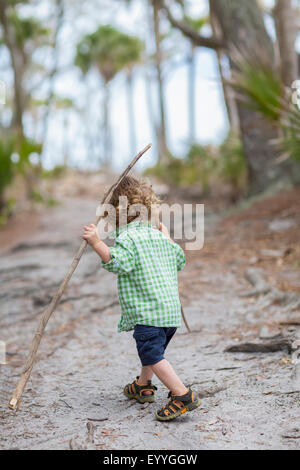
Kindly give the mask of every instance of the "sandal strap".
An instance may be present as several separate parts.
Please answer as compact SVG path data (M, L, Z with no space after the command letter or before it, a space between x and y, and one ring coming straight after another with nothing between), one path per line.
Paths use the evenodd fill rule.
M162 409L161 407L160 413L162 413L167 416L171 415L176 413L184 408L185 408L185 404L182 401L175 399L179 397L173 397Z
M154 395L154 394L157 389L157 387L156 386L152 384L151 380L148 380L147 384L145 385L140 385L137 383L139 378L139 376L137 376L135 381L133 383L129 384L126 386L128 389L129 393L137 394L142 395L144 391L148 391L153 393L151 394Z
M142 393L140 392L146 391L150 391L154 393L155 390L157 390L157 387L155 385L154 386L150 380L148 381L147 385L141 385L137 384L137 379L134 383L137 390L137 392Z
M168 398L171 398L171 401L179 401L184 403L185 402L189 402L194 400L194 394L190 387L188 387L188 391L185 395L179 396L174 395L171 391L168 394Z

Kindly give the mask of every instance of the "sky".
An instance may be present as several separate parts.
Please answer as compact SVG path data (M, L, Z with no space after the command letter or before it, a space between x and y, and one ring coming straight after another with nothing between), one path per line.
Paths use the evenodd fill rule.
M70 164L84 168L97 168L99 164L99 154L101 150L101 122L103 94L101 80L97 72L93 72L84 77L78 69L71 67L74 57L76 44L84 34L92 32L101 24L109 23L127 33L139 36L143 39L147 38L151 50L151 39L149 42L149 25L146 19L145 1L135 0L130 8L118 0L100 1L86 3L83 9L67 8L64 27L59 37L59 62L62 69L67 68L66 72L59 75L55 82L55 93L60 96L72 98L76 104L78 111L69 113L67 127L63 125L65 111L53 113L51 117L44 158L45 165L49 168L62 163L64 148L68 147L70 155ZM196 54L197 77L196 84L196 101L197 141L202 144L217 143L224 141L228 128L228 124L214 51L198 47ZM172 155L183 157L188 146L188 132L187 67L182 61L182 57L191 43L177 32L169 46L177 51L176 41L180 42L179 52L175 53L174 60L180 63L175 66L166 61L164 68L165 84L165 98L168 144ZM128 127L126 85L125 75L121 73L113 81L110 86L111 99L110 118L113 140L112 166L119 170L131 159ZM154 164L157 159L155 140L147 106L145 76L145 70L141 67L137 67L134 76L134 105L138 151L151 141L155 145L140 165L140 169ZM191 13L198 17L208 13L206 0L192 1ZM46 18L49 13L48 1L40 1L39 10L35 9L34 13ZM158 116L158 95L154 80L151 84L152 105ZM88 146L86 136L88 132L94 135L93 150ZM99 11L97 4L103 6ZM40 89L41 95L46 90Z

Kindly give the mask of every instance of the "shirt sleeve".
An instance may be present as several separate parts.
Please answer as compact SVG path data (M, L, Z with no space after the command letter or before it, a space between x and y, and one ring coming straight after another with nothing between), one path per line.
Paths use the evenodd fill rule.
M177 271L179 271L183 269L186 263L185 253L184 252L180 245L176 243L174 243L174 244L176 248L176 257L177 267Z
M117 274L127 274L131 272L135 267L135 259L134 244L130 238L124 238L120 239L116 239L115 244L110 250L111 260L105 264L102 260L100 263L103 268L110 272Z

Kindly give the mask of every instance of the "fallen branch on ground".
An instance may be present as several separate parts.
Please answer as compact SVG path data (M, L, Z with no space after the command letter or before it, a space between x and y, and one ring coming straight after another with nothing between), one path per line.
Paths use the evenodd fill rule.
M292 319L284 320L280 321L279 324L285 326L300 326L300 318L290 318Z
M225 349L225 352L236 353L240 352L245 353L251 353L256 352L265 353L281 351L286 351L290 354L292 351L292 346L293 342L292 339L284 338L280 340L267 341L260 343L252 343L248 342L230 346Z

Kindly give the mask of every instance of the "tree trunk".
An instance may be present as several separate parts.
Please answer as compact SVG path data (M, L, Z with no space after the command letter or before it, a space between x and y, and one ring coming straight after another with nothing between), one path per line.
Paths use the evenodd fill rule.
M67 169L69 162L69 154L68 137L69 119L67 110L64 111L63 122L63 127L64 133L63 131L64 136L63 137L63 164Z
M168 163L168 151L166 139L166 125L164 99L164 90L162 74L162 53L161 48L160 25L159 11L160 9L160 0L152 0L153 11L153 15L154 31L156 51L155 52L155 59L157 72L158 86L159 99L160 121L160 131L158 137L158 144L159 158L162 163Z
M111 167L112 154L111 139L110 127L109 116L109 108L110 96L109 83L105 83L104 90L104 103L103 110L104 108L103 127L103 137L104 147L103 145L104 151L103 162L105 167Z
M195 98L196 98L195 94L196 76L196 60L195 47L192 43L190 46L190 54L188 60L188 94L189 106L188 104L189 110L189 138L190 144L195 143L196 137L196 102Z
M21 67L19 67L19 63L21 66L21 62L12 39L8 20L7 17L7 5L2 0L0 3L0 22L2 26L4 42L8 49L10 56L11 63L12 67L14 84L14 106L12 122L12 127L16 132L18 136L22 139L24 135L23 124L23 106L24 102L22 88L22 76Z
M43 128L42 135L43 149L42 153L40 157L40 166L42 166L42 162L44 154L44 145L47 139L49 125L50 121L51 109L54 96L55 86L55 82L58 66L59 59L58 38L63 25L64 13L64 4L63 0L56 0L57 18L56 23L56 27L52 46L53 50L54 58L53 64L54 63L49 79L49 88L47 101L46 110L43 121Z
M132 71L130 70L127 74L127 92L128 120L129 131L130 149L130 153L135 155L136 151L136 144L135 121L134 109L133 94L133 80Z
M240 124L237 104L234 91L227 81L229 77L225 77L223 70L222 61L226 56L221 49L216 49L217 60L220 78L222 84L224 99L226 107L228 117L231 129L237 134L241 133L240 132ZM222 32L219 24L217 19L211 10L210 19L211 25L213 33L215 37L222 41Z
M285 86L290 88L292 84L298 77L298 59L295 47L296 40L298 31L298 27L297 23L298 19L296 8L293 7L293 0L277 0L274 10L274 15L276 27L276 32L280 58L280 67L282 80Z
M294 162L286 162L279 165L275 163L278 154L269 141L278 137L276 127L259 113L251 110L239 101L238 108L242 140L249 173L250 193L258 193L263 191L269 186L280 181L290 182L292 176L291 172ZM262 12L259 7L256 0L210 0L211 13L217 18L229 51L229 57L234 48L239 50L244 56L256 54L264 64L272 68L274 60L274 51L272 42L266 31ZM235 65L232 60L231 65L234 69Z
M145 19L147 26L144 33L144 42L146 46L146 60L144 70L145 91L145 95L147 106L148 117L151 130L152 141L154 142L153 149L158 156L159 127L157 124L156 114L154 108L152 93L152 73L153 65L151 57L152 53L150 44L152 43L153 37L153 23L152 19L153 15L152 5L149 1L145 1Z

